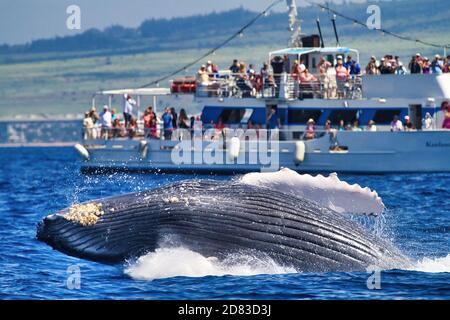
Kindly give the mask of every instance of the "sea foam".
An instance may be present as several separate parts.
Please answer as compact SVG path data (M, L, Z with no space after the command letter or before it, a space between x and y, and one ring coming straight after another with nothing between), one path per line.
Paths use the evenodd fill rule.
M249 254L236 253L231 255L220 261L214 257L205 257L200 254L182 247L175 248L160 248L153 252L142 256L134 262L130 263L125 269L125 273L134 279L143 280L150 280L180 276L193 277L216 276L232 275L239 276L248 276L262 274L275 274L296 273L294 268L281 266L268 257Z
M450 254L448 254L448 255L444 257L434 258L430 258L426 257L418 261L409 269L407 270L415 271L431 273L443 273L445 272L450 273Z

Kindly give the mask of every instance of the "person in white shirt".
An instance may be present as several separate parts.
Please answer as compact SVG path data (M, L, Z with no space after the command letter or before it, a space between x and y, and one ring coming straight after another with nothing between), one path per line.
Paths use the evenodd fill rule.
M432 130L433 128L433 119L430 113L428 112L427 112L424 119L423 120L423 130Z
M136 101L132 99L131 95L127 94L124 94L123 109L123 113L125 122L125 126L127 129L131 121L132 117L133 106L136 105Z
M402 131L403 131L403 125L401 121L400 121L398 116L396 115L391 123L391 131L395 132Z
M407 73L407 71L402 62L399 62L399 63L395 70L395 74L398 75L406 75Z
M377 127L375 122L372 120L370 120L368 124L368 131L375 132L377 131Z
M110 111L109 112L109 108L106 104L103 108L103 112L100 113L100 121L102 132L102 137L107 137L109 133L112 126L112 115Z

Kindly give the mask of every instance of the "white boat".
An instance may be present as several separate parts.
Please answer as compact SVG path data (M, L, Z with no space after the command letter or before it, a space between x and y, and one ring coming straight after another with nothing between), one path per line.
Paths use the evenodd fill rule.
M112 138L110 133L96 139L86 139L76 147L83 159L82 172L125 171L191 172L198 173L235 173L264 170L274 171L284 167L301 172L384 173L429 172L450 172L450 130L441 129L444 116L441 104L450 99L450 74L376 75L351 76L344 86L337 86L334 68L330 68L329 73L298 87L290 74L285 72L274 73L275 89L265 82L260 90L249 89L228 71L218 73L204 86L197 85L196 90L192 90L190 81L186 86L179 79L172 82L170 88L130 89L99 91L96 96L108 97L110 107L116 96L121 100L125 93L137 98L137 118L141 120L144 101L148 101L158 112L168 105L176 109L201 110L202 129L185 132L175 132L170 140L145 138L142 124L134 138ZM351 53L358 61L359 51L343 47L323 47L319 45L315 47L288 48L271 52L269 56L269 62L275 57L285 57L285 68L291 70L295 60L301 61L312 74L318 74L317 64L322 56L335 66L339 56L345 56ZM408 115L415 130L391 132L391 123L396 115L401 121ZM281 128L266 131L270 109L275 110L281 124ZM346 123L357 120L364 131L336 130L341 119ZM315 123L314 136L305 140L306 122L312 118ZM218 123L219 117L226 126L225 130L207 130L210 123ZM377 131L371 131L366 128L370 120L376 123ZM429 113L432 126L423 127L423 120ZM334 129L324 128L326 120L330 121ZM94 96L93 107L97 103Z
M182 172L243 172L259 170L276 170L280 167L286 167L301 172L347 172L370 173L407 172L450 172L450 131L440 129L443 116L440 104L450 98L450 73L441 75L362 76L362 87L363 97L358 99L330 99L316 98L299 100L290 98L286 88L285 98L261 97L244 98L236 97L198 97L194 94L174 94L167 90L158 89L105 91L99 94L110 96L128 93L138 97L149 96L156 100L155 106L169 105L178 109L184 106L197 105L202 109L203 124L221 117L232 133L224 139L222 135L216 140L192 138L180 140L175 133L172 140L136 138L85 139L82 144L84 151L83 171L108 170ZM256 145L247 137L240 137L238 151L233 160L229 155L235 137L247 132L249 121L256 123L265 121L267 109L276 106L283 126L279 132L279 140L269 140L267 150L260 151L261 138ZM375 120L378 131L337 131L321 132L316 129L316 138L308 140L303 139L306 121L312 117L319 129L329 118L335 128L339 119L351 120L358 119L361 124L367 124L369 120ZM390 124L395 114L401 119L408 114L417 130L390 132ZM428 130L422 129L422 120L427 112L432 116L433 126ZM182 151L191 152L189 159L182 162L176 155ZM266 156L276 163L262 163L259 158L261 152L266 152ZM214 155L215 150L221 155Z

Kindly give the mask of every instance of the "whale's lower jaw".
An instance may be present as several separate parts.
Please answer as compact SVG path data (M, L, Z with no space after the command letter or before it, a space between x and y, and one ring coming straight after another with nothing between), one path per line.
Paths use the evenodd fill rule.
M69 209L47 217L38 225L37 238L58 250L70 255L105 263L117 263L153 251L170 238L169 245L181 245L206 256L222 257L230 253L250 251L264 254L283 265L294 267L297 271L365 271L367 267L372 265L385 269L398 267L408 261L392 245L368 233L357 224L330 210L323 208L312 202L264 188L233 182L191 181L179 183L149 191L104 199L82 205L75 210ZM77 212L84 207L89 208L90 212ZM101 208L96 211L91 208Z

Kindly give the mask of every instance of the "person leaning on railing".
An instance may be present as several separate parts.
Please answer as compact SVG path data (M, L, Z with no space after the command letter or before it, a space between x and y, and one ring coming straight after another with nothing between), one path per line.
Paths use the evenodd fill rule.
M443 129L450 129L450 106L448 102L446 101L442 104L444 111L444 118L442 126Z
M94 135L93 133L94 125L92 118L89 116L89 112L85 112L85 116L83 120L83 138L86 139L93 139Z
M243 99L244 98L250 98L253 90L253 87L251 82L247 73L246 66L244 62L240 62L239 67L239 71L238 73L234 75L236 80L236 85L239 89L242 94Z
M321 88L322 86L321 90L323 93L323 97L326 98L331 98L332 94L331 90L330 79L328 75L328 71L332 66L332 64L323 57L321 57L319 63L317 67L319 71L319 77Z
M301 94L303 98L313 98L315 93L318 91L318 80L314 75L310 73L308 69L305 69L300 75L301 90Z
M116 118L113 122L112 129L113 138L115 138L124 137L125 135L124 127L120 121L120 120Z
M136 135L138 130L138 127L137 122L135 118L132 118L130 122L129 126L127 130L128 130L128 135L129 139L133 139Z
M154 114L150 105L144 112L143 120L144 124L144 137L149 139L150 135L151 121L154 116Z
M272 71L273 69L273 75L275 83L275 96L279 98L280 92L280 87L282 76L283 72L284 74L285 60L280 56L275 56L271 61Z
M292 79L294 83L294 97L296 100L299 96L300 86L300 77L304 70L300 65L298 60L295 60L291 72Z
M380 73L377 65L377 61L375 56L372 56L370 60L365 69L365 73L368 75L379 75Z
M344 98L345 96L346 86L349 76L349 70L343 65L343 61L342 56L338 56L337 63L336 68L335 66L336 71L337 91L338 98Z
M202 65L196 75L197 91L197 95L202 97L207 96L208 96L208 86L210 82L208 73L206 70L206 66Z
M128 128L130 121L131 123L132 116L133 106L136 105L136 101L133 98L132 100L132 96L128 94L124 94L123 101L123 112L125 123L125 127Z
M172 115L170 107L166 107L165 112L162 117L163 122L164 134L164 139L167 140L171 140L173 131L174 130L173 125L173 115Z
M316 135L316 133L315 122L313 118L309 119L306 125L306 131L305 129L304 139L306 140L310 140L315 139Z
M100 113L101 136L101 138L108 139L111 132L112 124L112 116L108 106L106 104L103 108L103 112Z

